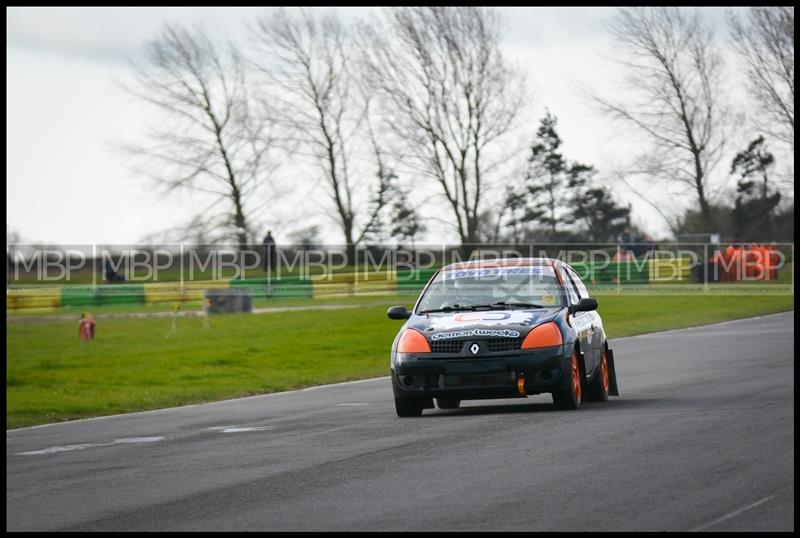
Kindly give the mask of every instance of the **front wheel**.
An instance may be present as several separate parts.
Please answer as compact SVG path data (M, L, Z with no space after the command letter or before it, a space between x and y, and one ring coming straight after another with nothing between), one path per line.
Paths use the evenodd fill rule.
M580 408L581 398L581 374L577 356L577 352L573 352L568 373L570 377L568 388L553 392L552 395L556 408L564 410L574 410Z
M396 412L398 417L417 417L421 416L423 409L423 403L419 398L394 397Z

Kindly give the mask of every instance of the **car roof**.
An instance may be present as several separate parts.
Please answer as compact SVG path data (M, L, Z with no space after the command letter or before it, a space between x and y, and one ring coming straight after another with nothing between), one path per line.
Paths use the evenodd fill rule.
M450 264L442 267L441 271L459 270L480 268L521 267L545 265L553 266L559 261L551 258L499 258L501 259L483 260L475 260Z

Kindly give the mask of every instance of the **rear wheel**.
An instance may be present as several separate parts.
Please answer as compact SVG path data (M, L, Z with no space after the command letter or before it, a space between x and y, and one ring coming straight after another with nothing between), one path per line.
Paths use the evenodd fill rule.
M602 402L608 400L609 392L609 370L607 357L607 353L604 348L601 358L601 362L599 370L592 382L588 392L591 401L597 401Z
M437 406L441 409L456 409L460 407L461 400L454 398L437 398Z
M573 352L569 365L569 370L567 373L569 376L569 386L565 389L553 392L552 395L555 406L559 409L568 410L574 410L580 408L581 398L581 374L577 356L577 352Z
M395 397L395 406L398 417L418 417L422 414L424 403L420 398Z

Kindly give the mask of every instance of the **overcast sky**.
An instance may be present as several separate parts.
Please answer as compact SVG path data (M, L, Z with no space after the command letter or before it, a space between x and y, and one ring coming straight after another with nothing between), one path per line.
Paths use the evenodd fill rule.
M113 144L140 141L152 111L123 92L114 81L130 80L130 62L140 56L143 44L166 22L203 23L215 39L243 41L249 25L265 8L8 8L7 19L7 225L26 240L59 243L133 243L147 234L186 223L199 207L192 199L158 196L145 180L132 174ZM618 71L605 55L614 55L604 24L614 10L597 8L509 8L500 10L508 23L503 45L506 55L527 71L533 102L524 119L531 137L546 106L558 118L564 153L570 159L593 164L602 171L622 162L636 146L635 136L621 134L576 91L576 82L588 84L604 92L614 92ZM635 221L659 235L667 235L667 228L649 207L619 185L614 189L622 199L633 203ZM729 55L723 9L704 9L703 14L715 26L719 43ZM277 230L280 242L296 224L280 213L259 223ZM677 204L687 197L672 188L649 186L641 188L653 199L670 195ZM430 241L455 240L453 232L433 222L426 239ZM368 8L337 8L336 12L346 23L369 13ZM339 232L329 221L321 220L324 240L339 241ZM315 191L313 182L306 182L295 194L295 199L305 199ZM733 79L730 86L736 100L743 94L740 81ZM281 211L292 211L291 199Z

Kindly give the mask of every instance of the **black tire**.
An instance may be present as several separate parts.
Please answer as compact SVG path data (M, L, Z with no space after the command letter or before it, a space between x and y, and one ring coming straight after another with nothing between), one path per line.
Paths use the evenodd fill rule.
M604 348L601 359L601 363L597 372L589 387L588 394L590 401L599 402L604 402L608 400L609 392L609 371L606 352Z
M573 352L570 367L567 372L568 380L564 380L568 387L552 393L553 401L557 409L566 410L574 410L579 409L581 402L581 371L578 359L577 352Z
M394 397L396 412L398 417L418 417L422 415L424 404L419 398Z
M461 400L454 398L437 398L436 402L439 409L456 409L460 407Z

